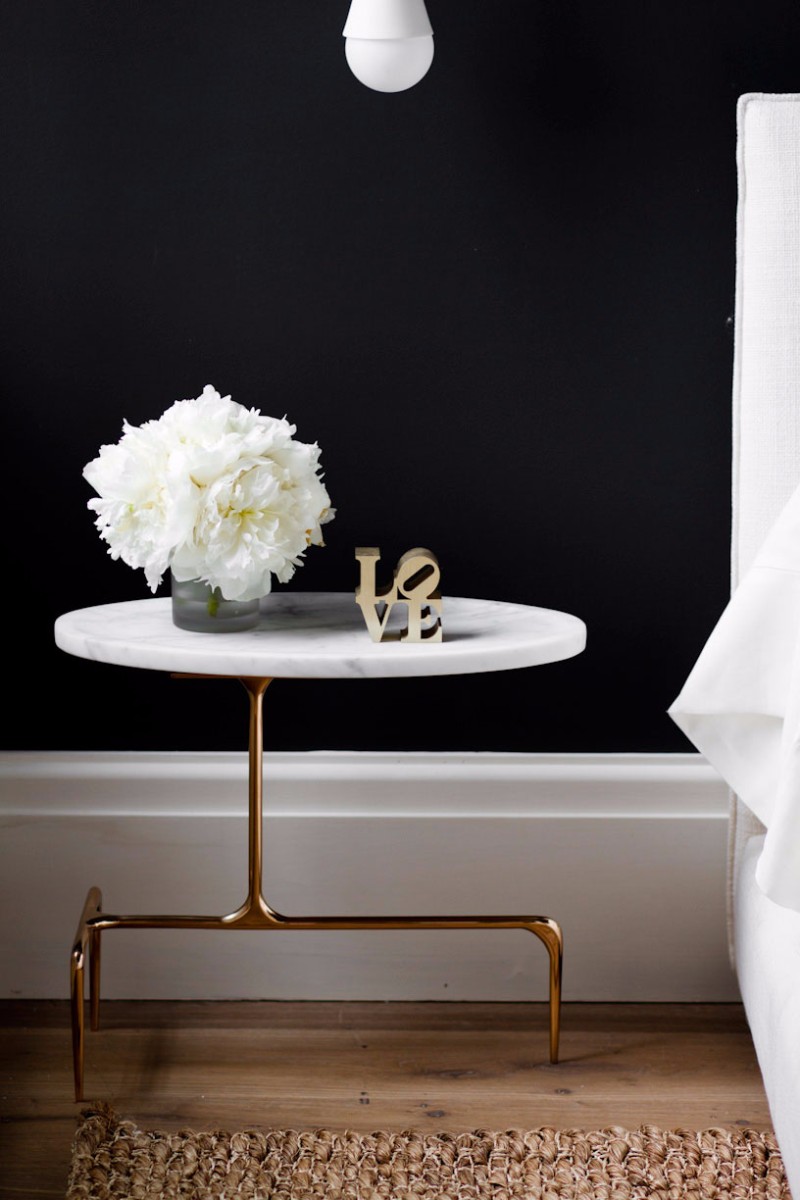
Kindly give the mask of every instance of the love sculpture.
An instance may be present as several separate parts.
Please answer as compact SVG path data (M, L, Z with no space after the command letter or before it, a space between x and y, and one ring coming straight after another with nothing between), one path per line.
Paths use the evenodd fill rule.
M440 579L440 568L435 555L429 550L419 547L413 548L401 556L395 568L391 584L379 591L376 580L376 567L381 555L378 547L361 547L356 549L355 556L360 566L360 582L355 593L356 602L361 609L372 641L395 640L421 643L442 641L442 601L438 586ZM397 604L404 604L407 609L407 625L398 632L389 630L388 625L392 608Z

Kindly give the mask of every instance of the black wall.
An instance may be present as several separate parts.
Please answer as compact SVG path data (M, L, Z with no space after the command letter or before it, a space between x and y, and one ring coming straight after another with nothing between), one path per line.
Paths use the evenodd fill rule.
M302 590L351 590L356 582L355 545L379 544L388 566L410 545L430 545L442 562L444 591L566 609L588 622L587 652L567 663L506 673L424 681L279 683L270 691L267 742L271 747L555 751L678 751L690 748L665 714L727 600L736 196L734 107L741 92L799 89L800 8L787 0L675 0L671 3L524 0L429 0L437 56L418 87L393 97L368 91L346 69L341 36L348 0L101 0L7 0L0 11L4 470L4 690L11 707L1 728L5 749L238 749L246 744L245 694L232 683L179 683L164 675L87 663L54 648L52 622L64 610L149 595L142 574L109 559L93 525L81 470L103 444L210 383L242 403L294 421L302 440L317 441L337 517L290 586Z

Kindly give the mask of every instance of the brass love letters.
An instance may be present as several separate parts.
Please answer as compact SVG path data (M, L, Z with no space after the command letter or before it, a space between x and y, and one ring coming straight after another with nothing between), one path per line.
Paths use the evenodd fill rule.
M408 551L399 558L390 586L379 591L376 582L376 567L381 554L378 547L362 547L356 549L355 556L360 566L360 583L355 592L355 599L362 611L372 641L395 640L414 642L442 642L442 602L439 590L440 571L437 559L431 551L418 547ZM387 629L392 607L399 602L407 606L407 626L398 633Z

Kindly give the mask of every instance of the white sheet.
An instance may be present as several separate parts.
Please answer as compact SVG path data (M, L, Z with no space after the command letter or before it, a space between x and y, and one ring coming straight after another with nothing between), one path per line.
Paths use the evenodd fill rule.
M733 594L679 694L667 712L732 789L766 826L766 835L756 869L756 880L765 895L781 906L800 911L800 490L798 486L773 526L762 547Z

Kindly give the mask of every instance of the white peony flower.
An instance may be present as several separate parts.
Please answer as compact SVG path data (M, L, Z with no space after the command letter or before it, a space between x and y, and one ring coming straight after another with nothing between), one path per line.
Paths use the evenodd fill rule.
M323 545L321 526L336 515L321 476L319 446L295 441L296 426L243 407L207 384L199 398L175 402L160 418L136 427L125 422L119 443L101 447L100 455L85 466L83 475L100 497L89 501L100 536L108 543L110 556L142 569L153 592L170 567L179 580L200 579L219 589L225 599L255 599L270 592L273 575L280 582L289 582L309 545Z

